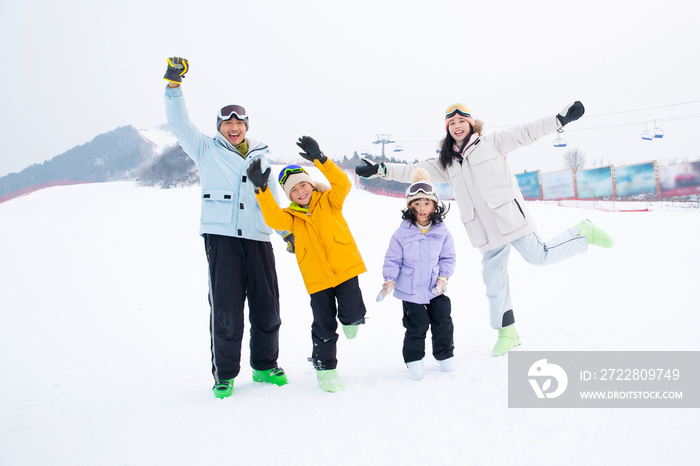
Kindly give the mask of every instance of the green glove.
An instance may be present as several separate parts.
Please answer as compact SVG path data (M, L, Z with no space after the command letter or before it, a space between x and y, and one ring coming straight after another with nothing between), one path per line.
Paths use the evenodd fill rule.
M283 237L283 239L287 244L286 250L291 253L295 254L295 238L294 234L290 232L291 233L289 233Z
M164 78L169 81L175 83L181 83L184 76L187 72L189 68L189 64L188 60L180 57L171 57L167 59L168 66Z

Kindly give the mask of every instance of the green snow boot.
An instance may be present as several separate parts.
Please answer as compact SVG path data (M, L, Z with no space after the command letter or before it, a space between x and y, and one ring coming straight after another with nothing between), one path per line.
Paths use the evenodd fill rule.
M316 371L318 379L319 385L324 391L333 393L337 391L344 390L344 385L337 372L334 368L333 370L318 370Z
M279 386L282 386L288 383L287 377L283 369L279 367L267 370L257 370L253 369L252 379L256 382L261 382L275 384Z
M574 228L581 230L581 233L577 236L585 236L588 244L591 244L605 248L611 248L615 245L615 241L610 236L610 235L603 230L593 224L590 220L586 219L578 223Z
M360 325L347 325L341 324L344 333L347 339L352 339L356 338L358 332L359 326Z
M496 343L492 351L492 356L496 357L503 355L512 349L520 345L520 341L519 336L513 324L511 326L499 329L499 335Z
M212 389L215 397L222 399L231 396L232 394L234 379L226 379L217 381Z

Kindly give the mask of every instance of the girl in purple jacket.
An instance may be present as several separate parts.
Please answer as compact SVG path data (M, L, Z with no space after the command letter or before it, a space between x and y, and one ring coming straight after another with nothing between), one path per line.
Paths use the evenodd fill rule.
M407 190L406 197L407 208L403 212L403 221L392 237L385 258L383 268L384 284L376 299L380 301L392 291L395 297L403 301L403 324L406 330L403 347L403 356L412 377L417 380L422 379L424 375L425 338L429 328L432 335L433 355L443 371L454 371L453 342L453 329L450 299L444 294L448 280L454 270L456 259L453 238L443 221L448 209L442 204L438 204L437 190L431 182L427 171L421 168L414 171L411 178L413 182Z

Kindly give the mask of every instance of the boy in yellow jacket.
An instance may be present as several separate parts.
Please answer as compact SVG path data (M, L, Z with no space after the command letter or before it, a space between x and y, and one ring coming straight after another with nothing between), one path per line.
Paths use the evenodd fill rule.
M334 162L323 155L316 141L312 137L302 136L297 144L303 151L300 155L313 163L326 177L331 184L330 188L312 180L306 171L298 165L287 166L281 172L278 180L291 202L289 208L281 209L267 188L270 168L262 172L260 163L253 162L247 171L248 177L256 187L256 195L266 223L273 229L294 232L296 257L307 291L310 295L313 314L312 334L313 348L311 361L317 372L319 384L324 391L333 392L343 389L343 384L337 373L336 344L338 338L336 314L348 339L355 338L359 325L364 323L366 310L359 286L358 275L367 270L342 213L342 206L351 189L350 180Z

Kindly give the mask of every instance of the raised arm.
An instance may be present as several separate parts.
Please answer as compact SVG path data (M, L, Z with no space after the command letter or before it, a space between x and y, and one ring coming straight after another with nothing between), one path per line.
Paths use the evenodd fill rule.
M345 199L351 190L352 186L348 177L332 160L328 160L326 156L322 153L317 142L313 138L306 136L302 136L296 144L303 150L299 155L314 163L317 168L319 168L328 180L332 188L329 194L329 201L338 208L341 209Z
M164 77L168 82L165 92L165 106L167 121L171 131L187 154L197 163L201 155L205 153L211 143L211 139L202 134L190 120L188 112L180 85L189 68L189 61L180 57L172 57L167 60L167 68Z

